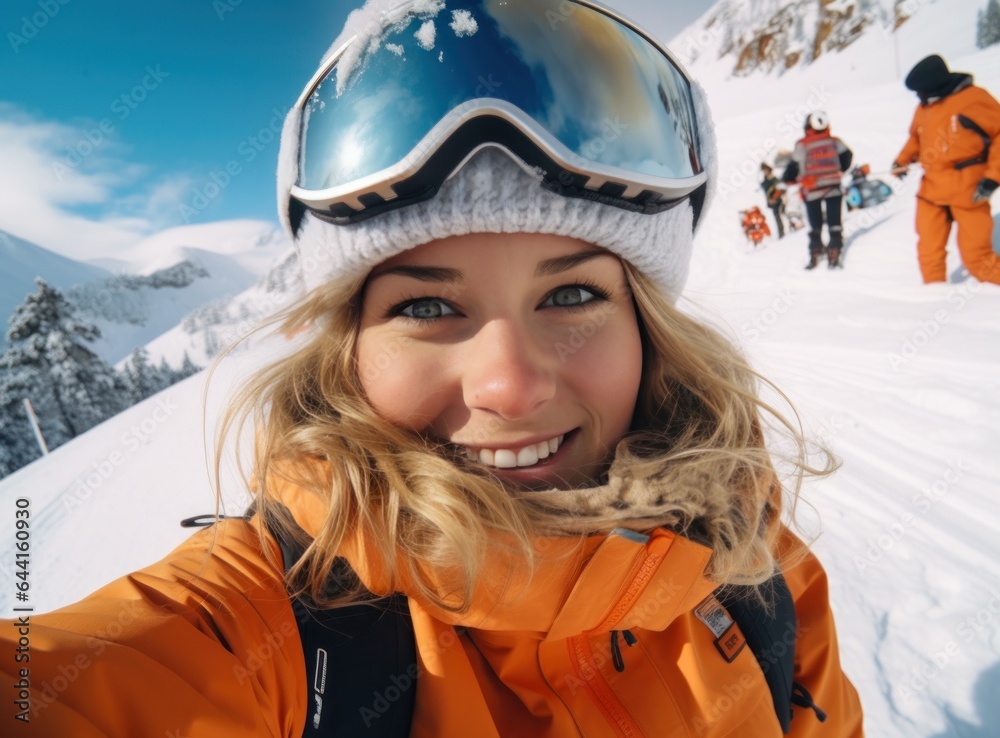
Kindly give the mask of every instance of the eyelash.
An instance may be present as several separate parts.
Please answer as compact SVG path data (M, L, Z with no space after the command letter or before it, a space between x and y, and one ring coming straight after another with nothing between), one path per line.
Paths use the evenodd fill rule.
M588 310L600 303L608 301L611 297L610 292L588 280L584 279L574 283L559 286L546 295L542 302L548 301L555 294L561 290L569 288L580 288L592 294L593 298L582 304L565 306L554 305L549 307L574 312L580 312ZM435 323L448 316L421 319L405 315L402 311L411 306L423 302L439 301L458 313L452 304L444 299L431 296L407 297L389 309L385 319L400 319L411 324L420 326Z

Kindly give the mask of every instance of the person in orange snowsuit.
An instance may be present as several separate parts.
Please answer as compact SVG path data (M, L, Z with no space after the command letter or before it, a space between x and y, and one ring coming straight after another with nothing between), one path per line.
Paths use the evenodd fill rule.
M1000 259L992 248L993 222L989 200L1000 179L1000 103L987 91L974 85L971 74L950 71L941 56L931 55L916 64L905 79L906 87L917 93L920 103L911 122L909 139L893 163L893 175L903 178L909 165L919 161L925 171L917 198L916 227L918 235L918 256L923 282L946 282L946 246L953 222L957 223L959 253L969 273L980 281L1000 284Z

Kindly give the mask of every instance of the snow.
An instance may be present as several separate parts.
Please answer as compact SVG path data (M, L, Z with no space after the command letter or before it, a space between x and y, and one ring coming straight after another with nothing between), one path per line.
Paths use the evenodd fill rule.
M941 52L954 69L973 72L979 85L1000 93L1000 45L980 52L974 45L977 0L915 0L905 5L916 12L895 37L876 27L841 53L824 54L814 65L776 75L732 79L730 61L719 59L709 43L690 64L681 43L680 57L706 86L717 117L723 184L698 238L683 307L719 326L743 346L759 370L789 396L807 429L844 461L835 476L807 483L796 515L828 571L844 667L863 697L867 735L883 738L994 737L1000 719L1000 510L1000 464L1000 288L964 278L951 241L949 262L950 284L921 285L913 229L917 172L902 183L884 176L897 195L880 208L846 215L845 269L805 271L806 237L802 230L753 251L738 228L737 210L764 202L756 180L759 161L791 146L811 108L827 111L838 134L875 173L884 171L903 144L916 101L898 79L923 55ZM176 521L214 508L202 427L211 439L225 393L265 357L260 352L233 355L212 379L204 408L205 371L137 405L0 482L0 498L31 497L38 557L32 573L34 605L43 611L81 598L105 582L162 556L189 534ZM236 513L244 501L238 481L229 467L224 470L226 509ZM281 302L276 292L254 287L240 299ZM181 338L173 331L158 339L172 345ZM9 592L1 591L0 606L9 612ZM683 38L698 40L698 24Z
M452 16L453 20L449 25L458 38L475 35L479 28L478 23L469 10L452 10Z
M436 26L432 20L428 20L423 23L414 35L417 40L420 47L425 50L429 51L433 49L435 45L436 33Z

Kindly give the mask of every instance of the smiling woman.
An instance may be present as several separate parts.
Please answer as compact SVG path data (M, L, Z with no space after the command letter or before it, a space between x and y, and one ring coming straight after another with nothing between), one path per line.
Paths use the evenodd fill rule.
M278 186L280 212L295 243L308 292L279 321L290 350L241 386L224 420L219 450L252 425L251 510L246 519L221 520L160 562L32 624L35 679L52 680L81 647L101 646L102 664L45 704L40 717L50 735L195 735L519 736L779 736L849 738L862 735L857 693L841 672L823 569L781 520L783 488L765 443L766 428L782 429L792 444L790 498L810 468L801 435L757 396L761 379L726 339L676 308L697 226L704 218L715 173L715 137L704 95L664 48L615 12L587 0L372 0L351 19L284 122ZM137 611L125 633L102 628L124 602ZM406 104L384 92L405 81ZM592 145L609 118L617 132Z

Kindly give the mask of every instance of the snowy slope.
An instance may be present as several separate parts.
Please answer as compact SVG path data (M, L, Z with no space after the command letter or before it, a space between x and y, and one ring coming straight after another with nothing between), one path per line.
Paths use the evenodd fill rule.
M801 106L815 90L824 90L835 131L875 170L883 169L901 147L916 99L896 80L892 39L875 31L844 50L778 77L737 78L702 57L691 69L705 82L718 119L723 189L698 239L684 307L714 322L743 345L760 371L789 395L811 433L844 460L836 476L807 485L797 516L828 570L845 668L863 695L867 735L879 738L996 738L1000 724L1000 463L1000 288L963 279L953 254L949 266L952 284L920 285L913 232L915 176L897 185L897 197L878 210L848 215L845 270L805 272L806 244L803 231L753 252L739 231L736 210L763 201L755 179L761 148L768 139L785 148L801 128ZM127 411L0 483L4 504L21 494L31 497L37 523L34 604L44 610L78 599L109 579L156 559L185 537L176 520L212 509L211 484L202 457L202 373ZM955 69L972 71L981 85L1000 92L1000 47L978 52L973 45L976 4L967 0L913 1L914 16L901 28L899 38L904 71L919 57L940 50ZM240 353L213 379L206 414L210 432L224 393L263 356ZM231 512L240 505L239 483L229 474L227 489ZM0 612L9 612L9 592L0 591ZM249 300L274 299L265 288Z

